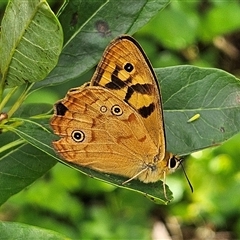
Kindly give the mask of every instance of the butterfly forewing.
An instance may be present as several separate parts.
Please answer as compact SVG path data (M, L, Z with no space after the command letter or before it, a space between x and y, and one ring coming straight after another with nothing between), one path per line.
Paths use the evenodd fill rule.
M156 77L152 67L146 55L138 43L134 39L129 36L122 36L111 42L105 51L93 77L90 84L94 86L101 86L108 89L133 108L140 116L150 136L159 150L159 160L163 159L165 155L165 138L160 91Z

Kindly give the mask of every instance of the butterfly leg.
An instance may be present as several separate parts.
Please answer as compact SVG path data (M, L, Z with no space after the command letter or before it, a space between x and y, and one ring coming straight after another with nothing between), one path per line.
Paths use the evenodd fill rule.
M123 185L131 181L136 178L148 169L147 167L143 169L138 173L129 179L123 182L122 185Z
M166 171L164 171L163 174L163 187L164 195L167 201L170 202L171 200L167 197L166 188Z

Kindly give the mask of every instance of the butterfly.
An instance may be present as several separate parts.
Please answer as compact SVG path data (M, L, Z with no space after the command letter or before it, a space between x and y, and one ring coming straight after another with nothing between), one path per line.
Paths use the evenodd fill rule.
M55 104L55 113L51 120L51 125L55 134L59 135L60 139L52 143L58 154L66 161L101 172L118 175L126 177L126 183L134 179L138 179L144 183L155 182L161 179L165 179L166 174L176 169L181 162L180 158L166 151L166 143L161 95L157 79L153 69L146 55L141 47L135 39L127 35L122 35L112 41L106 49L90 82L78 88L70 89L64 98Z

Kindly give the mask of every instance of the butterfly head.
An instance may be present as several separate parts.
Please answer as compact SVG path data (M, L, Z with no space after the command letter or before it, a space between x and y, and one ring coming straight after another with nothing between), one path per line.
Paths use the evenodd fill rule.
M171 172L175 171L179 166L183 160L183 159L178 156L174 155L170 153L169 156L170 154L167 165L168 166L168 170Z
M178 156L171 154L170 155L168 162L168 168L170 172L174 171L179 167L177 166L181 165L182 169L187 181L192 192L193 192L193 187L188 177L182 164L183 158L181 158Z

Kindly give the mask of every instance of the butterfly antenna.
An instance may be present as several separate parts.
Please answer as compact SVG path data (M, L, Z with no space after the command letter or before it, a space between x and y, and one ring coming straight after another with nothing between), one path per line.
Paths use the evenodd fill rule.
M186 172L182 163L182 162L181 160L180 164L184 173L186 179L192 192L194 191L192 190L194 190L192 185L186 173Z

